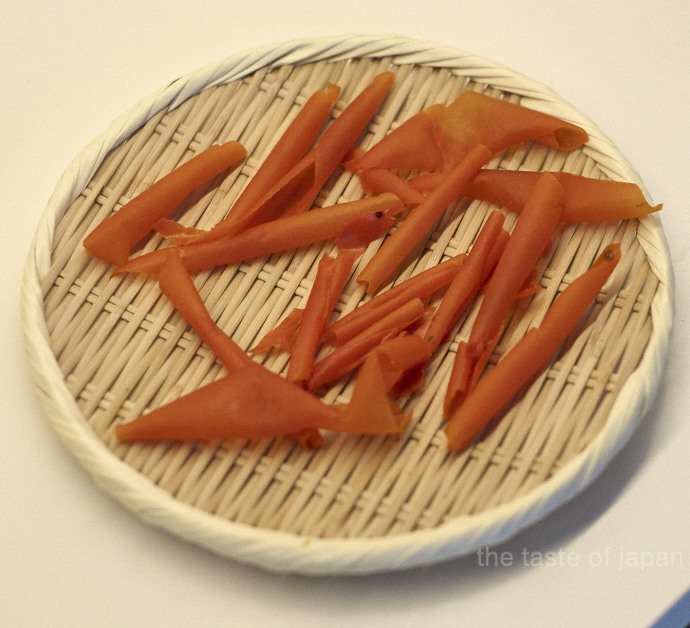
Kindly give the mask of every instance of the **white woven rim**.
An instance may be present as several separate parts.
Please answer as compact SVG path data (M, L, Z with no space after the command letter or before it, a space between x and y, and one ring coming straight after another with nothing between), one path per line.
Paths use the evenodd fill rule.
M380 538L352 539L321 539L261 529L225 520L177 500L115 456L91 430L68 389L51 347L45 318L40 280L49 268L55 227L68 207L81 193L107 154L158 112L176 106L206 88L240 79L263 67L362 57L392 57L393 63L443 67L523 97L524 105L552 114L584 127L591 136L585 150L612 179L633 181L645 189L637 173L606 136L594 124L544 85L501 65L460 50L398 36L357 35L292 41L242 52L188 74L145 99L116 120L83 150L64 172L41 217L23 276L22 297L25 339L33 377L45 412L62 440L101 487L144 520L227 557L273 570L312 574L363 573L408 568L458 557L503 541L544 517L590 484L626 442L652 403L666 362L674 311L673 276L665 236L656 214L641 220L637 236L660 283L651 307L653 332L640 364L622 388L605 425L588 447L548 480L516 500L475 515L457 517L436 528Z

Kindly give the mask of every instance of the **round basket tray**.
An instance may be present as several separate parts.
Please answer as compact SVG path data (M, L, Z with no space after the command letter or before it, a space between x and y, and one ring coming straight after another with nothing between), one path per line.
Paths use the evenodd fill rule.
M393 70L397 82L360 144L371 144L412 114L435 102L449 102L465 89L474 89L544 111L586 128L591 138L583 148L567 154L538 144L519 146L494 159L489 167L559 171L641 183L634 169L596 126L543 85L505 67L461 51L401 37L357 36L296 41L244 52L183 77L136 105L86 148L63 174L43 215L26 268L23 287L25 334L33 373L48 417L70 450L106 491L148 522L228 557L274 570L307 573L358 573L398 569L450 559L505 540L538 520L588 486L623 445L651 403L666 358L673 313L672 269L658 216L618 223L561 225L540 279L543 289L514 315L496 350L494 361L542 316L551 299L589 264L608 241L621 241L623 259L586 320L544 372L485 436L464 452L449 455L444 444L442 408L443 389L459 338L466 337L474 309L430 363L426 387L403 403L414 413L407 431L400 437L363 437L329 434L322 449L307 452L288 439L190 444L122 444L114 437L113 426L223 375L222 367L160 293L156 280L131 275L111 277L111 268L85 253L81 241L97 222L191 155L215 143L236 138L248 148L248 160L216 186L188 199L181 215L183 223L206 228L220 219L305 98L331 80L343 88L334 116L379 72ZM246 350L308 295L321 247L309 247L254 262L198 273L194 280L218 324ZM469 248L485 215L495 206L460 199L439 222L416 263L403 271L404 277ZM329 205L362 197L359 181L352 173L338 172L326 184L316 204ZM364 293L352 278L337 307L342 312L356 307ZM263 364L281 373L288 357L269 353ZM349 382L328 392L327 403L348 398ZM154 236L144 250L165 245Z

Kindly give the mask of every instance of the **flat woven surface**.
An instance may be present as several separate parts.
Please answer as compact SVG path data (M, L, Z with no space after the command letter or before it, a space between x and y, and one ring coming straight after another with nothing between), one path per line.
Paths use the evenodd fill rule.
M165 173L214 143L239 139L250 154L243 166L189 198L179 216L184 224L207 228L223 217L291 117L309 95L330 81L344 88L333 117L378 73L392 68L397 82L360 145L368 146L411 115L433 103L453 101L462 90L473 89L539 109L585 127L592 138L583 149L566 154L537 144L519 146L490 162L492 168L562 171L641 183L632 167L597 127L544 86L516 72L464 52L404 38L359 37L292 42L242 53L182 78L140 103L114 123L67 168L42 218L26 270L23 294L27 347L46 413L68 447L104 488L147 521L222 554L271 569L315 573L367 572L402 568L447 559L505 539L538 520L588 485L622 446L648 407L663 369L673 312L672 274L664 237L657 216L620 223L561 225L552 252L540 267L542 291L519 306L496 350L493 363L544 314L550 302L612 241L621 242L623 259L584 322L547 369L476 445L459 454L447 454L442 428L442 396L458 340L466 338L476 309L472 309L430 364L426 388L403 403L413 410L413 420L402 437L363 437L329 434L322 450L308 453L288 439L190 444L119 444L112 427L223 375L223 368L162 296L155 280L131 275L110 277L111 267L88 256L80 242L95 225ZM246 350L308 296L320 255L331 246L310 247L253 262L196 273L195 280L210 311L221 327ZM400 279L469 249L491 204L461 199L446 212L413 265L403 270ZM358 177L339 170L326 185L316 203L325 206L362 197ZM338 305L338 314L353 310L365 296L352 277ZM325 396L327 402L347 400L351 384L344 380ZM270 353L263 362L277 373L286 369L287 355ZM355 270L360 269L378 245L373 243ZM166 245L154 236L143 250ZM507 213L508 228L516 217Z

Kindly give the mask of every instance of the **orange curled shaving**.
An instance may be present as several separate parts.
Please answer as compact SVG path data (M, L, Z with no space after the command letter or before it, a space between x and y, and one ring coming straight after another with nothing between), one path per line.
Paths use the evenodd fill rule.
M313 210L255 226L235 235L204 242L194 243L179 248L179 254L188 270L195 271L216 266L232 264L339 237L349 222L370 213L383 219L386 214L395 215L405 208L398 198L391 194L385 194ZM116 269L115 274L134 272L151 275L157 275L169 249L161 249L132 259Z
M392 223L392 218L385 216L379 217L374 214L368 214L349 223L336 241L338 249L335 257L324 255L319 261L316 277L298 326L296 330L288 367L287 378L303 385L307 383L312 374L315 355L338 299L349 277L353 265L372 240L388 230Z
M466 255L459 255L429 268L385 291L378 294L333 323L325 332L325 340L335 346L339 346L362 332L376 322L415 298L424 301L449 284L463 263Z
M372 350L378 357L384 376L386 390L395 396L411 392L423 384L423 379L419 380L415 377L419 374L412 371L417 367L423 366L432 355L432 348L422 337L415 334L408 334L404 333L384 341ZM412 375L412 381L408 378Z
M162 221L156 224L157 231L167 239L176 244L188 244L192 242L219 237L230 232L255 209L256 205L267 191L299 162L312 146L340 95L340 87L329 83L325 89L317 91L307 99L258 168L232 206L229 214L209 231L184 227L173 221Z
M498 211L493 211L487 219L467 257L465 262L447 289L429 325L425 338L432 348L436 350L447 335L461 314L468 306L479 290L483 282L492 270L497 258L490 262L492 251L499 257L506 242L500 237L503 231L504 215ZM502 247L497 250L493 249L497 243Z
M190 325L199 335L230 373L243 369L255 367L255 363L249 357L235 342L220 329L210 315L198 292L190 274L184 266L177 251L173 249L169 254L158 276L159 285L162 291ZM315 449L321 446L323 438L317 429L301 428L290 435L306 449Z
M280 323L261 338L259 342L248 351L251 355L266 353L272 349L283 351L290 351L294 345L295 336L304 312L304 308L293 308L285 318Z
M661 204L653 206L648 203L640 187L634 183L595 179L564 172L552 172L564 189L564 199L561 221L569 222L615 221L643 217L661 209ZM524 206L541 173L528 171L483 170L468 184L463 193L468 196L500 205L512 211L520 212Z
M170 300L177 310L214 353L225 367L230 371L241 369L253 363L247 354L226 334L220 329L212 318L197 289L189 273L175 250L170 250L158 276L158 280L161 290Z
M399 433L406 427L410 418L410 413L404 413L397 404L391 401L388 395L388 385L386 367L382 362L381 356L375 352L366 356L356 376L354 387L351 398L347 406L341 431L353 433L384 434ZM367 425L366 432L361 431L360 425ZM352 422L348 427L347 422Z
M353 147L377 111L394 82L394 75L390 72L385 72L376 76L335 119L325 130L312 149L270 187L265 191L263 195L244 211L239 218L234 218L232 211L211 237L238 233L250 227L270 221L280 217L294 215L308 210L326 182Z
M316 362L312 375L308 383L308 389L314 391L348 373L358 366L366 355L376 346L385 339L395 336L421 318L425 310L424 305L420 299L414 299L378 321L364 331L336 349L325 357Z
M539 327L531 329L504 356L493 369L481 378L475 387L453 413L445 428L449 450L456 451L465 448L531 378L543 369L580 320L586 310L590 306L620 260L620 245L614 244L608 246L589 269L570 284L556 299L547 312Z
M447 178L421 203L415 207L395 231L387 239L358 276L358 282L364 284L368 294L374 294L400 265L413 250L415 246L430 230L450 204L461 194L462 190L469 181L490 158L490 153L486 147L479 145L471 150L463 160L457 164Z
M524 210L520 213L503 252L486 286L481 304L470 333L469 346L456 354L444 404L445 413L449 415L477 381L503 330L508 313L542 253L549 242L559 221L564 190L555 177L547 173L543 173L534 189Z
M365 170L358 174L364 190L368 194L379 194L389 192L395 194L405 205L418 205L424 201L424 195L410 185L403 179L392 171L381 168Z
M363 191L367 194L379 194L389 192L395 194L406 205L416 205L423 201L424 195L413 187L404 179L393 171L383 168L374 168L367 170L358 170L357 174L362 185ZM352 160L365 154L365 149L357 148L352 153Z
M392 413L384 391L376 395L376 389L372 391L374 401L384 398L385 404L377 404L388 409L386 415L376 412L363 400L353 398L354 406L325 404L316 397L295 384L257 364L232 372L222 378L193 391L130 422L117 425L115 429L119 440L126 442L141 441L206 441L236 438L254 439L313 432L320 429L367 434L398 433L404 425L403 418ZM370 405L372 394L368 396Z
M582 128L557 118L508 101L467 90L448 106L440 104L434 105L411 117L361 156L345 164L354 171L381 168L393 170L449 170L465 158L476 145L483 145L487 147L493 155L521 142L534 140L558 149L568 151L579 147L588 140L588 135Z
M232 141L219 145L211 146L157 181L122 207L114 214L101 222L83 241L83 245L90 254L113 265L120 265L126 261L133 246L151 232L155 223L169 215L190 193L219 174L235 165L246 156L246 149L237 142Z

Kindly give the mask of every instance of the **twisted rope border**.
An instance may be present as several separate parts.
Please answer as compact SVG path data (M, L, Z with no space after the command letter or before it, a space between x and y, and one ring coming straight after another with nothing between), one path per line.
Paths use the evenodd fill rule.
M359 57L392 57L393 63L445 67L505 91L522 96L524 105L547 112L586 128L591 138L585 150L612 178L634 181L644 189L640 177L609 139L589 120L545 86L506 67L461 50L399 36L382 37L355 35L348 37L326 37L268 45L228 57L182 77L144 99L117 119L82 151L61 176L41 218L25 267L22 288L22 301L26 347L33 376L44 410L60 437L101 488L147 522L222 555L272 570L312 574L363 573L400 569L427 564L471 553L480 547L500 543L539 520L577 494L595 479L626 442L652 403L666 361L673 318L673 275L665 237L656 214L639 222L638 238L660 283L652 305L653 333L640 365L625 384L612 409L607 424L586 449L546 482L517 500L475 515L459 517L433 529L374 539L320 539L261 529L227 521L177 500L116 457L93 433L64 383L64 378L50 347L49 334L43 314L43 297L39 281L49 268L55 228L65 211L82 191L109 151L122 142L154 115L167 108L173 108L204 89L246 77L260 68L326 60L342 60Z

